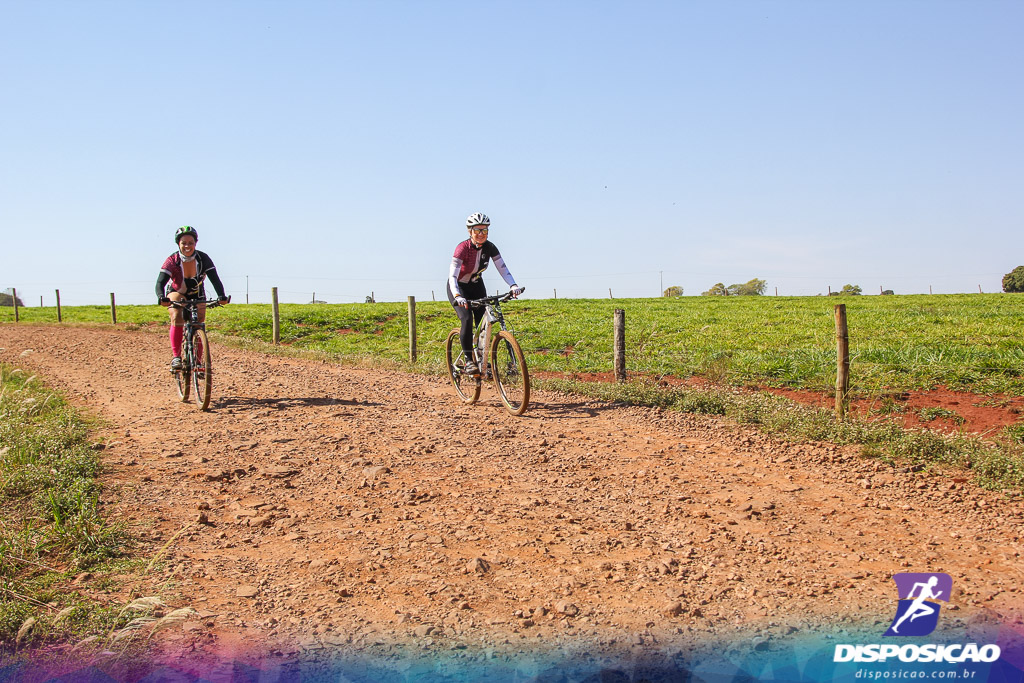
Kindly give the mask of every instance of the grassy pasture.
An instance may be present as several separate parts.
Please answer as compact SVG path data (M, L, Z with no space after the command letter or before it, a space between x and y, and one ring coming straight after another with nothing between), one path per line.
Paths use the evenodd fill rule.
M609 372L612 368L612 318L614 308L626 310L627 370L652 376L703 376L730 385L754 384L828 391L834 387L836 366L834 304L847 305L851 359L851 388L855 395L870 396L940 385L981 394L1000 393L1024 396L1024 296L1001 294L816 297L687 297L676 299L575 299L510 301L504 308L534 371L570 374ZM364 304L281 304L281 342L290 347L320 351L348 360L385 360L403 364L408 358L407 302ZM457 321L447 301L417 303L419 369L442 372L444 340ZM209 313L208 329L224 335L270 342L272 337L271 307L266 304L234 304ZM158 306L120 306L117 310L118 323L166 325L166 313ZM109 306L63 307L64 322L110 324ZM56 308L20 308L20 319L26 322L56 322ZM12 308L0 308L0 322L14 321Z

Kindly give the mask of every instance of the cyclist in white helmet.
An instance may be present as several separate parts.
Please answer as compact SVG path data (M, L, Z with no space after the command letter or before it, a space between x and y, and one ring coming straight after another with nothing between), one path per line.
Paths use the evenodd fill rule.
M473 330L484 314L484 308L469 309L468 301L485 297L487 292L481 276L491 261L511 290L513 296L517 297L525 290L516 283L495 245L488 240L490 220L484 213L472 213L465 222L470 237L456 246L450 267L446 290L460 322L460 342L467 359L466 372L471 375L479 374L479 369L473 360Z

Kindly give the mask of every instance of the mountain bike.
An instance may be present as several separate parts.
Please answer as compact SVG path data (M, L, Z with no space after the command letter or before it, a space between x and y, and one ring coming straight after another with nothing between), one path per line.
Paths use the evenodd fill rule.
M171 305L182 310L184 321L182 352L182 368L173 372L177 390L182 402L188 402L193 385L195 390L195 401L201 410L207 410L211 401L212 375L211 355L204 322L199 322L199 307L205 304L208 310L222 304L217 299L195 300L172 301Z
M527 367L523 353L511 327L507 325L500 304L514 297L511 292L466 302L470 308L486 308L485 313L474 331L474 358L480 373L473 376L465 372L467 357L461 346L458 327L450 332L446 345L446 357L450 379L459 398L466 404L474 404L479 398L483 379L493 379L502 402L508 411L514 415L522 415L529 405L530 385ZM500 329L494 330L495 324Z

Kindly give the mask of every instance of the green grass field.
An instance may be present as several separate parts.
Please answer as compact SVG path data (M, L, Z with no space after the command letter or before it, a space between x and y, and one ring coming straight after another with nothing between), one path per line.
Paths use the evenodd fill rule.
M30 643L59 638L72 639L105 632L128 621L118 610L66 587L77 574L87 569L97 573L119 572L128 540L122 529L105 521L99 501L100 486L96 479L101 469L99 456L87 440L87 426L61 396L24 371L0 364L0 644Z
M1024 395L1024 296L1001 294L818 297L686 297L677 299L555 300L511 301L503 307L527 355L531 370L574 374L612 371L612 317L616 307L626 311L627 371L654 376L702 376L727 384L780 386L828 391L834 387L836 364L834 306L839 302L847 305L851 360L851 388L856 396L941 386L983 394ZM288 346L325 352L341 359L380 360L403 363L408 359L407 303L281 305L281 343ZM457 321L447 302L417 302L419 370L442 372L445 338ZM272 338L271 305L233 305L210 312L208 328L220 334L269 342ZM117 309L118 324L166 324L166 313L158 306L122 306ZM63 307L64 322L110 324L109 306ZM56 308L19 308L20 319L26 322L56 322ZM0 308L0 322L13 322L13 308Z

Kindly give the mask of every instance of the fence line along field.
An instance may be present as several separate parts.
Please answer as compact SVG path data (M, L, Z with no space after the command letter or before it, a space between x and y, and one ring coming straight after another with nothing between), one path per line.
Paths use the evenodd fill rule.
M701 376L721 383L830 391L835 382L836 355L832 297L693 297L676 299L558 300L522 300L509 303L506 310L531 367L540 373L562 373L568 376L613 371L613 311L623 308L626 318L626 366L629 373L659 378ZM1024 297L1003 294L843 297L849 324L852 396L870 396L938 386L980 394L1024 395ZM325 352L343 359L382 359L404 364L409 350L407 302L364 304L280 304L280 341L286 346ZM416 302L419 368L441 372L444 341L456 321L448 302ZM208 328L218 334L272 342L271 305L234 304L209 315ZM167 325L165 309L155 306L118 306L116 321L133 325ZM64 323L111 323L110 306L63 307ZM19 317L22 322L56 322L56 308L20 308ZM0 322L14 322L12 308L1 308Z

